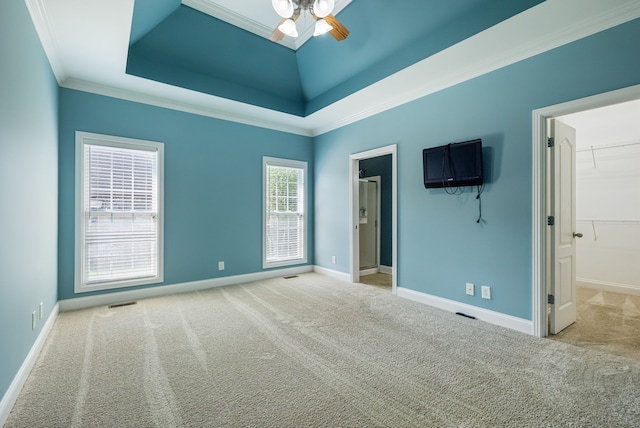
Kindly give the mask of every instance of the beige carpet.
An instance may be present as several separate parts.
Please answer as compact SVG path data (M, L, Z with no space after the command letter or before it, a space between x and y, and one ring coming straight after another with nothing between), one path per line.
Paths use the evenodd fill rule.
M595 349L640 360L640 296L636 296L609 292L583 287L577 287L577 321L557 335L550 338L584 347Z
M640 361L530 336L458 316L395 297L385 290L360 284L348 284L316 274L307 274L291 279L277 279L169 297L151 299L116 309L98 308L61 314L7 422L7 427L441 427L555 427L560 426L593 427L640 426Z

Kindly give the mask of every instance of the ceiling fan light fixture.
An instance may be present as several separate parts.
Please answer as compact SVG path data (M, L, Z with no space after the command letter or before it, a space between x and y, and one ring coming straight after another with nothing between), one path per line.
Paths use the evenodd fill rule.
M274 9L281 17L286 18L292 18L294 11L294 6L291 0L272 0L272 5Z
M298 34L295 22L294 20L289 18L281 24L278 28L282 33L288 36L293 37L298 37Z
M315 36L319 36L324 34L332 30L333 28L325 19L321 18L316 21L314 33L313 35Z
M315 0L313 4L313 14L319 18L323 18L331 14L335 6L335 0Z

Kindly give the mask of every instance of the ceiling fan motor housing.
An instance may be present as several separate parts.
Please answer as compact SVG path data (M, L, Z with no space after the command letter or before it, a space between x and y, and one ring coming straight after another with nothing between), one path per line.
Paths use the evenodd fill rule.
M320 18L322 18L326 16L332 12L335 5L335 0L292 0L296 10L309 10L310 13Z

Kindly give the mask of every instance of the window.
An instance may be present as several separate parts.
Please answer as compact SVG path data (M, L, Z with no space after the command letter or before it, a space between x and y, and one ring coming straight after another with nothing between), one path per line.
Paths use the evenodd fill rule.
M263 268L266 268L307 263L306 246L307 221L306 216L306 196L307 166L306 162L263 157L263 213L264 217L263 230Z
M82 292L163 282L163 245L162 236L163 202L163 145L159 143L78 132L76 136L76 249L75 292Z

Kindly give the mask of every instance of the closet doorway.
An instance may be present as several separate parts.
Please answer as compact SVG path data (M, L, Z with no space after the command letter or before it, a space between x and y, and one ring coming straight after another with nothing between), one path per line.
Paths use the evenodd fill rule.
M533 282L533 334L573 343L582 346L602 349L617 354L640 356L640 326L628 328L628 322L640 322L640 274L640 250L637 246L640 239L635 228L640 227L640 143L640 120L640 85L625 88L539 109L533 111ZM585 304L607 309L608 320L616 320L625 327L623 332L614 324L598 321L593 325L608 326L600 330L612 334L607 341L595 335L595 328L585 328L579 339L568 337L571 331L588 325L584 317L599 312L586 309ZM574 236L574 264L569 268L558 269L562 261L554 254L558 243L567 242ZM575 144L563 144L572 139L551 140L554 120L576 130ZM574 319L562 326L553 325L552 312L574 303ZM569 174L566 169L557 169L554 160L569 146L573 146L572 153L574 164ZM557 208L567 206L566 200L557 196L563 193L576 195L570 220L558 214ZM561 288L567 277L577 286ZM587 181L579 177L589 169L591 176ZM564 191L560 183L565 183L564 190L575 186L576 191ZM622 227L627 231L618 234L613 229ZM625 342L632 345L619 347L615 342ZM619 108L624 110L612 115L606 114ZM614 200L607 199L615 194Z
M640 99L556 117L555 119L575 129L575 219L574 230L579 239L575 239L575 322L556 334L553 338L578 345L595 347L625 356L640 357Z

